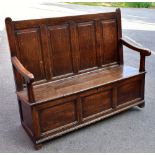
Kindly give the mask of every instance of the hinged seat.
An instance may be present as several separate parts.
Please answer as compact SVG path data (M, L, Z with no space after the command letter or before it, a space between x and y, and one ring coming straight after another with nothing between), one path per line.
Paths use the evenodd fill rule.
M101 86L121 80L134 76L138 75L140 74L138 69L128 66L122 65L124 66L120 66L112 67L108 69L100 69L100 70L84 74L71 77L67 79L64 79L47 83L46 83L39 85L33 87L35 100L36 103L39 103L56 99L70 95L77 93L78 93ZM21 98L25 98L28 103L27 91L25 88L25 90L17 92L18 96Z
M145 57L150 55L151 53L148 49L142 48L134 45L122 37L121 18L121 14L120 9L116 9L116 11L112 12L74 16L51 18L26 20L20 21L14 21L10 18L6 18L6 25L11 54L11 58L12 62L18 99L21 123L24 128L33 141L36 148L40 148L42 143L48 140L74 130L90 124L135 106L144 107L145 73ZM140 57L139 68L135 68L124 64L123 55L123 45L139 53Z

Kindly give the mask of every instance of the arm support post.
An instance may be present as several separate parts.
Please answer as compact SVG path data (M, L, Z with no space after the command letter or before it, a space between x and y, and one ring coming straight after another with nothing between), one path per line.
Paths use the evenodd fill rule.
M132 44L125 39L122 38L120 39L122 44L131 49L140 53L140 63L139 70L140 72L144 72L145 70L145 58L146 56L150 56L151 55L151 51L148 49L139 47Z

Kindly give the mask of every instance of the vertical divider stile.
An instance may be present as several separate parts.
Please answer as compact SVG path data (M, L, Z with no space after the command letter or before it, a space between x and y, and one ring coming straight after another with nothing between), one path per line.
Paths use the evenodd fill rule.
M40 25L41 33L41 37L42 41L41 39L42 44L41 42L43 53L43 59L45 67L45 70L46 80L51 80L52 76L53 76L52 73L51 63L50 56L50 49L48 33L47 26L45 25Z
M73 70L74 74L78 74L79 70L79 66L78 59L79 58L78 53L78 43L77 36L78 38L77 33L76 23L74 21L70 21L69 23L70 27L70 36L71 46L72 56Z

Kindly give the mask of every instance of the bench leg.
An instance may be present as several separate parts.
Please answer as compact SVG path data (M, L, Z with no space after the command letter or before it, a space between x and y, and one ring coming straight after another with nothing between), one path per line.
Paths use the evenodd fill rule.
M140 108L144 108L145 106L145 102L142 103L137 106Z
M40 150L42 148L43 144L41 143L39 144L34 144L34 146L36 150Z

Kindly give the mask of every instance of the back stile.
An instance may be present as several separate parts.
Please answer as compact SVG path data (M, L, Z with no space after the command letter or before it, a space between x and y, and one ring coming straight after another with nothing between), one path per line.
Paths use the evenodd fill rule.
M100 50L102 50L101 35L102 31L101 33L101 27L100 22L97 18L97 20L95 20L95 24L96 38L96 44L97 58L98 67L101 67L102 65L102 53L101 55L102 51Z
M73 67L73 71L76 75L77 74L79 70L78 61L78 49L79 51L77 44L78 46L77 33L76 23L72 21L69 22L70 26L70 35L71 47L72 59Z
M116 11L117 24L118 36L118 45L119 57L119 61L120 65L123 65L124 62L123 57L123 47L120 41L120 39L122 36L122 32L121 17L121 12L119 8L117 8Z
M17 56L17 48L15 40L16 40L15 35L14 28L15 30L14 25L14 24L11 18L7 17L5 20L6 27L7 31L7 33L9 44L11 57L16 56ZM23 90L23 80L19 73L18 73L14 67L13 68L14 76L16 88L17 91Z

